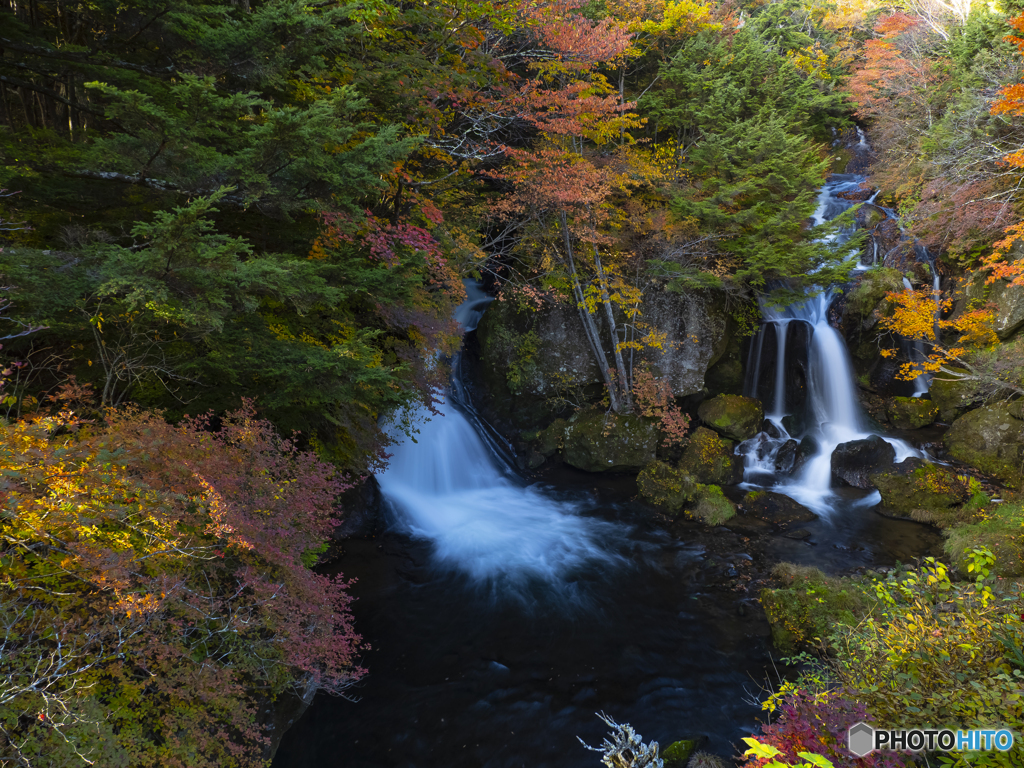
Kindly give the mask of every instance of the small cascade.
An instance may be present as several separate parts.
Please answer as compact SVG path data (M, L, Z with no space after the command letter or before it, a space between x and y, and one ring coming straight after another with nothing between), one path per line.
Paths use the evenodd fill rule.
M422 408L413 419L422 423L414 439L392 427L391 434L398 443L385 471L378 476L379 484L393 511L397 526L414 536L432 541L434 557L440 565L463 572L479 583L501 583L506 594L532 581L557 582L584 564L596 561L611 564L619 559L602 545L620 538L620 526L580 515L579 505L556 500L538 488L524 485L480 436L487 433L482 424L474 424L475 413L467 407L456 358L452 385L434 416ZM457 309L456 317L467 331L475 328L490 299L474 282L467 285L468 300Z
M745 456L744 480L748 487L768 487L791 497L821 515L827 516L834 511L836 497L832 488L831 455L839 444L868 438L873 434L859 404L853 370L843 337L828 321L828 310L835 296L830 289L804 301L778 308L763 303L762 312L766 325L774 325L777 341L771 392L759 392L761 351L764 343L764 330L750 346L757 348L755 370L748 371L747 392L770 405L764 432L738 446L737 453ZM837 192L858 188L863 177L838 174L823 188L814 218L816 224L831 219L854 204L837 196ZM802 402L788 402L787 391L796 357L806 355L807 388ZM792 335L794 322L807 325L810 339L806 349L787 344L787 336ZM922 454L904 441L881 436L895 448L897 462ZM791 463L798 440L800 458ZM841 231L836 237L846 239L851 233Z

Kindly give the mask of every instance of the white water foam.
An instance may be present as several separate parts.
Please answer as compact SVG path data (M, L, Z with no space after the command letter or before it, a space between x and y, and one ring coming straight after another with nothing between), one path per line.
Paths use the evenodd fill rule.
M412 535L432 542L435 559L441 564L463 572L480 581L499 579L504 581L559 580L585 564L600 561L611 565L620 559L600 545L603 540L620 538L621 526L581 516L579 506L554 499L537 488L523 486L494 456L468 417L450 401L452 395L448 392L436 416L422 410L413 421L423 421L415 440L392 430L398 443L385 471L378 476L380 487L393 508L398 526ZM472 283L466 287L469 297L455 315L466 329L473 329L490 299ZM456 391L463 389L455 376Z

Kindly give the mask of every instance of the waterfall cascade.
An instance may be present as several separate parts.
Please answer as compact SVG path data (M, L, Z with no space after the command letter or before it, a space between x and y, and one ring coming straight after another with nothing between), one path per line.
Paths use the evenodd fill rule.
M766 431L737 447L737 452L745 457L744 481L750 487L770 487L793 498L821 515L827 516L834 511L836 497L831 486L831 455L840 443L868 438L873 434L859 404L854 375L844 340L828 319L828 310L835 296L830 288L805 301L780 308L762 304L765 325L751 344L748 360L747 395L760 397L766 404ZM858 189L864 177L851 175L834 175L822 190L814 220L818 224L833 218L855 204L838 196L841 191ZM800 440L806 459L792 476L779 476L780 450L794 440ZM922 454L903 440L881 436L895 448L897 462ZM773 331L775 344L775 359L767 361L774 369L771 374L761 370L766 334ZM797 324L804 324L811 339L805 349L786 342ZM792 387L789 376L798 361L806 379L806 387ZM840 242L849 238L852 229L832 236ZM793 402L792 389L797 389L799 402Z
M618 559L600 543L616 536L619 525L579 515L579 504L558 501L540 489L523 484L480 436L487 433L468 404L455 360L452 384L434 416L422 408L413 421L422 422L415 439L393 431L398 443L385 471L377 479L395 514L397 524L412 535L432 541L438 562L460 570L481 581L521 582L532 579L555 581L587 561L602 560L610 563ZM471 281L467 285L468 298L455 314L466 330L473 330L491 299Z

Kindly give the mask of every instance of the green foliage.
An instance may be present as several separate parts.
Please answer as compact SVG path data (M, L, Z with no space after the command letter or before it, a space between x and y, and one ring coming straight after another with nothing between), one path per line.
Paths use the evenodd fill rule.
M995 572L1004 577L1024 575L1024 506L1015 502L991 504L985 495L979 492L968 503L973 513L969 523L948 529L944 549L946 553L962 572L970 572L973 566L970 561L972 554L982 547L995 555Z
M830 663L835 677L887 727L909 727L927 723L945 723L947 727L982 728L997 722L1017 731L1024 720L1024 702L1020 693L1024 672L1016 663L1017 650L1024 641L1024 625L1021 620L1022 595L1006 591L989 575L995 560L992 553L980 547L967 555L971 574L977 581L955 584L950 581L946 567L929 557L923 567L874 583L882 612L854 625L838 625L829 640L836 653ZM1006 758L1000 755L980 753L971 764L996 765ZM1019 761L1022 747L1018 743L1008 757Z
M524 333L517 333L512 329L502 326L493 330L494 342L509 350L508 364L506 376L510 391L514 394L519 394L525 385L538 374L535 358L540 349L541 340L537 333L532 329Z

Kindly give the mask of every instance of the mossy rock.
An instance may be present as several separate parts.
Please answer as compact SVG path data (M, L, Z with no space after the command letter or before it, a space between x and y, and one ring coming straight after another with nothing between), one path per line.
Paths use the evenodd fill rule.
M964 503L970 496L967 483L954 472L943 466L928 463L911 457L887 470L871 474L871 482L880 491L883 504L892 511L909 516L915 510L944 510Z
M637 482L640 496L647 501L675 513L681 511L684 505L692 498L697 486L693 478L680 470L660 461L654 461L647 465L638 475Z
M929 394L933 403L938 409L940 418L943 422L951 423L966 412L974 403L976 398L973 393L973 387L968 383L950 378L950 374L939 373L932 380L929 386ZM957 372L968 373L958 369Z
M960 571L966 574L970 561L970 554L975 548L984 547L990 550L996 557L994 573L1005 578L1024 576L1024 537L1020 534L1024 526L1024 507L1019 503L1012 502L996 504L987 502L978 510L979 514L974 523L957 526L948 531L944 549Z
M680 469L690 475L699 483L722 485L733 485L742 479L742 466L741 459L734 455L734 443L730 440L723 438L713 431L704 427L699 427L692 433L679 464Z
M564 444L565 436L565 431L568 424L564 419L559 418L552 422L548 427L541 431L536 439L535 450L546 458L549 458L561 450Z
M933 424L939 416L939 407L934 401L925 398L895 397L886 403L886 413L891 423L898 429L917 429Z
M665 768L686 768L691 755L697 748L698 744L697 740L689 739L685 739L674 742L664 749L661 753Z
M720 435L729 439L739 441L750 439L760 431L764 416L763 407L759 400L738 395L720 395L702 403L698 409L698 415L701 421Z
M827 576L817 568L781 563L772 572L783 583L780 588L762 590L760 598L770 625L773 643L780 652L790 653L813 644L815 638L827 636L835 622L852 626L867 614L875 601L864 585L851 579Z
M873 326L877 315L888 309L883 304L887 293L903 290L902 275L898 270L881 267L864 272L854 288L849 292L845 306L845 313L855 318L860 323L866 326ZM874 352L877 356L877 344Z
M1024 483L1022 468L1024 464L1024 421L1015 416L1015 404L999 404L984 407L971 411L957 419L943 437L944 444L954 458L996 477L1011 488L1020 488Z
M652 421L636 416L624 416L599 412L591 412L579 416L565 427L563 457L566 463L583 470L593 472L638 472L654 460L659 439L658 429Z
M697 518L710 525L722 525L736 515L737 509L735 504L725 497L721 488L716 485L705 485L697 484L695 488L690 501L686 509L688 515Z

